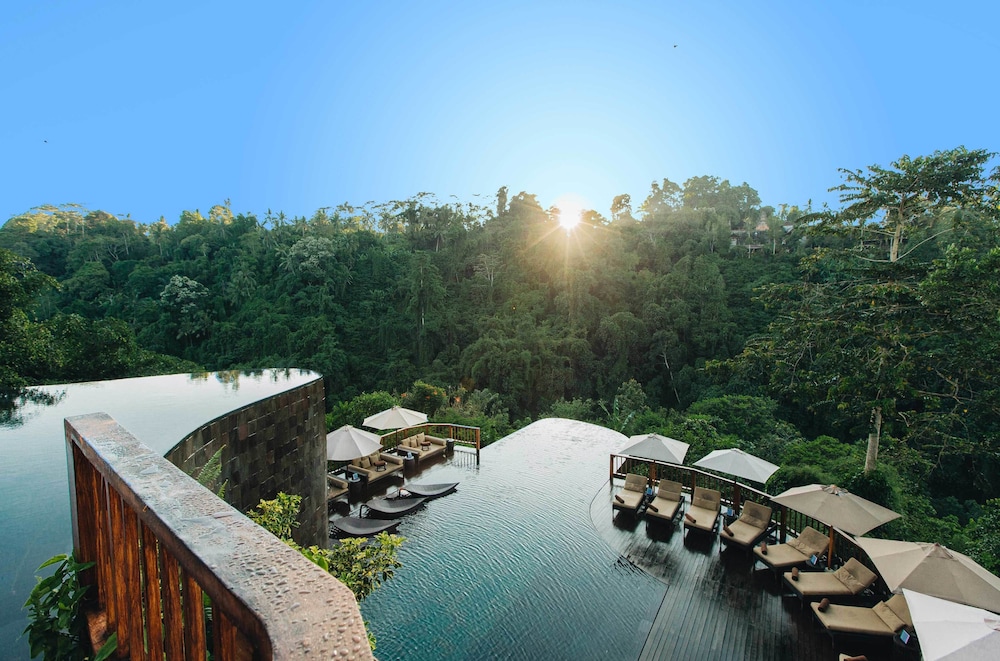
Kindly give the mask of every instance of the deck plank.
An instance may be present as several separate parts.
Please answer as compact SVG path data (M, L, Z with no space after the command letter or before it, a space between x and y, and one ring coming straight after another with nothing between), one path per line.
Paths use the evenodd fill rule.
M828 637L814 625L810 610L800 608L796 600L781 596L778 584L766 570L751 571L752 560L748 554L732 548L719 554L717 535L690 533L686 540L682 524L648 523L644 517L613 511L611 505L613 494L619 487L610 485L594 499L591 508L592 519L601 536L623 557L668 586L663 601L655 616L638 661L657 661L669 659L784 661L790 659L805 661L833 661L839 657Z

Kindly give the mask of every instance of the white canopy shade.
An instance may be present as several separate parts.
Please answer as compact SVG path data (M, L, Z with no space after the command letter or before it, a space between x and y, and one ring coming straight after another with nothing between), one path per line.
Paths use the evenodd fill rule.
M397 406L393 407L375 414L364 419L363 426L381 430L390 429L398 429L412 426L428 422L427 415L421 412Z
M956 603L903 588L903 592L920 645L921 654L924 661L980 659L1000 659L1000 617L989 611Z
M778 466L737 448L715 450L693 464L696 466L748 479L761 484L765 483L774 472L778 470Z
M682 464L689 445L680 441L654 433L631 436L629 440L634 443L620 451L619 454L628 455L633 457L676 464Z
M349 425L345 425L338 429L327 434L327 460L334 461L347 461L368 455L381 449L381 440L379 436L370 432L358 429Z
M989 572L970 557L936 543L913 542L860 537L854 540L868 555L890 590L897 591L901 588L908 588L924 594L971 606L1000 611L1000 578Z

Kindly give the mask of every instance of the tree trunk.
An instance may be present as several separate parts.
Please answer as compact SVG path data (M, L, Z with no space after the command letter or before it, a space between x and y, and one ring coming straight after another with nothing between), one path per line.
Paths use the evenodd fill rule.
M875 468L877 460L881 429L882 419L882 411L881 407L875 407L872 411L872 428L869 434L865 461L864 472L867 475Z

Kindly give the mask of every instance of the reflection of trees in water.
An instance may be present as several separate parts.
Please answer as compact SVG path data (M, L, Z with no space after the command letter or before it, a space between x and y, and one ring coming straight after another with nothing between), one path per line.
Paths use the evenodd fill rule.
M29 419L38 415L43 407L52 406L62 401L66 395L66 389L55 392L47 392L28 388L17 393L0 397L0 428L15 428L21 426ZM26 409L27 405L35 405Z

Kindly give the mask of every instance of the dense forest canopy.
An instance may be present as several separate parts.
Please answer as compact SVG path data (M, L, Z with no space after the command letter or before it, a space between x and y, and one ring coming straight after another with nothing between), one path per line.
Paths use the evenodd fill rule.
M211 370L295 366L323 374L333 419L349 422L368 405L409 395L445 418L473 420L491 427L494 436L542 415L561 415L597 421L630 433L661 430L693 443L692 453L737 445L784 465L777 485L834 479L910 514L893 532L969 548L968 531L991 512L981 506L1000 495L997 466L1000 386L992 359L1000 349L1000 249L997 170L986 172L992 153L959 149L843 173L840 210L764 205L753 187L708 176L653 182L649 195L635 206L627 194L613 199L608 218L589 210L573 230L560 226L558 209L543 209L532 194L501 189L490 206L441 201L424 192L408 200L320 209L309 218L233 213L228 203L147 224L71 205L38 207L8 220L0 232L0 323L3 327L0 387L11 397L21 385L204 368Z

